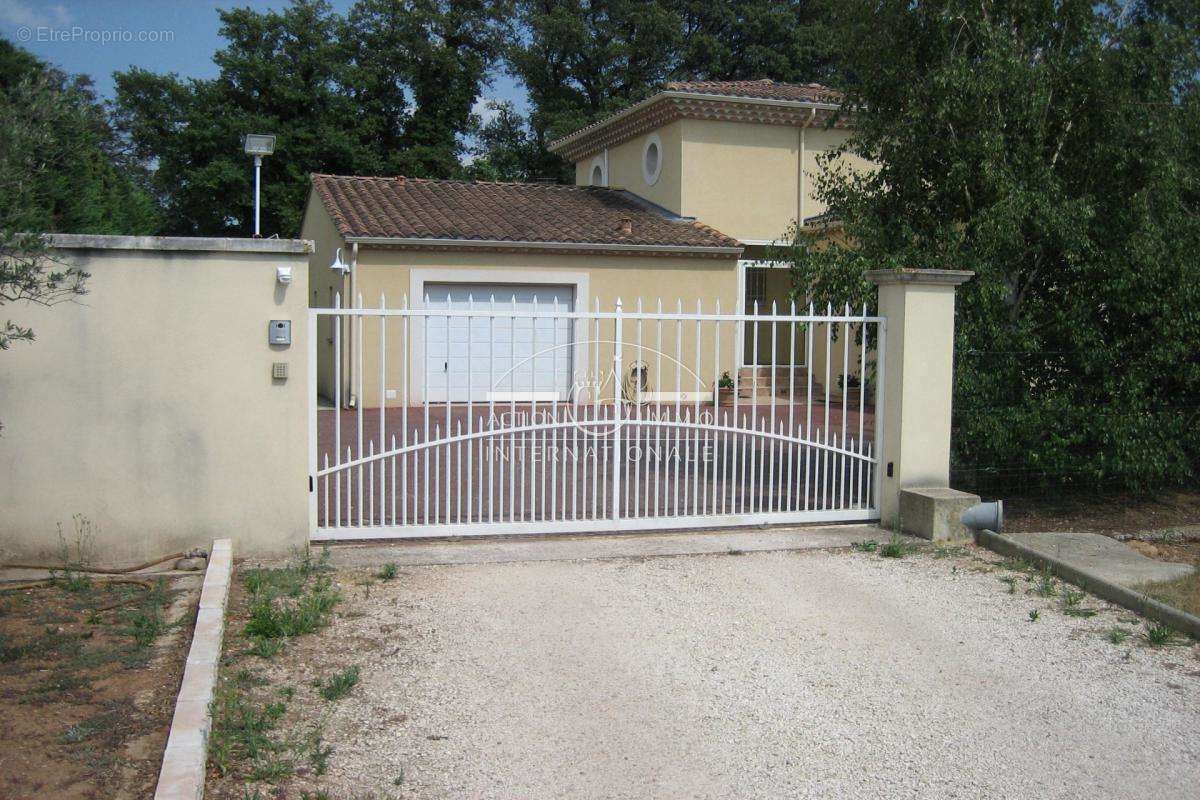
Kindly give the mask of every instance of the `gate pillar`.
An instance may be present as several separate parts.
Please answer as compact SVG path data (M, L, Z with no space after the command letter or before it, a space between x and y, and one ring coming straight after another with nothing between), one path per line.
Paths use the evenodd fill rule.
M944 487L949 485L955 294L957 287L975 275L971 271L907 269L866 271L864 278L878 287L878 314L886 319L886 336L883 346L882 410L877 425L882 425L882 448L880 454L879 506L882 526L894 529L898 527L900 489L908 487Z

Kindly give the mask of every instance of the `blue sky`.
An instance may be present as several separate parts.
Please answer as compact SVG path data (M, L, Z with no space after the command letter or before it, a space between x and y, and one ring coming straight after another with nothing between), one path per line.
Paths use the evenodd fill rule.
M114 72L137 66L157 72L174 72L186 77L209 78L217 74L211 55L224 44L218 33L217 8L248 7L263 11L285 7L285 0L0 0L0 35L70 73L90 74L101 97L112 99ZM507 75L496 75L490 88L483 89L483 97L510 100L522 111L527 110L524 89ZM337 12L345 13L354 0L329 0Z

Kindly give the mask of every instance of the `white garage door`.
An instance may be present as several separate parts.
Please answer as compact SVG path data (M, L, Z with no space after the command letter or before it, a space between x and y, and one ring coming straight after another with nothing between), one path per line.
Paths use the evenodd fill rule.
M431 317L426 320L425 385L431 402L455 402L497 400L568 400L572 383L572 320L566 319ZM425 285L427 309L466 308L472 299L477 308L485 308L494 296L497 307L530 311L536 298L538 312L552 313L556 305L561 312L574 311L574 290L572 286L459 283Z

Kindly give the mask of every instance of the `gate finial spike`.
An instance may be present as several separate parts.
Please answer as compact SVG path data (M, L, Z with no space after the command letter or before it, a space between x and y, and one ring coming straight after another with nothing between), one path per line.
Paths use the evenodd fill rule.
M335 292L334 299L334 308L341 308L341 292Z

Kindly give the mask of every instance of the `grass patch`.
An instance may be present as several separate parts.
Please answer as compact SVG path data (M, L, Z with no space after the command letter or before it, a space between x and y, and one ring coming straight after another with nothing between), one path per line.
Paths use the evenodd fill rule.
M252 772L269 761L283 747L271 735L286 711L286 702L277 701L259 705L248 700L235 684L226 684L219 688L213 702L213 723L209 746L209 759L222 775L230 774L239 762L248 761L255 762Z
M851 548L860 552L876 552L879 547L879 542L875 540L871 539L872 540L856 541L851 542Z
M311 582L294 591L289 584L282 584L287 589L283 596L263 586L256 592L250 606L250 618L243 631L247 637L269 639L289 638L314 632L327 626L330 620L330 613L340 598L328 576L320 576Z
M296 690L291 686L274 686L256 669L241 667L234 660L213 701L213 729L210 737L209 762L222 775L233 775L246 780L278 784L306 767L318 775L325 773L333 748L323 745L320 728L307 733L294 731L295 725L282 721ZM341 598L330 577L329 554L327 548L317 560L308 551L291 566L245 570L240 576L247 595L245 600L248 617L242 631L246 645L235 652L234 658L251 655L270 660L280 653L287 639L319 631L331 622L333 610ZM356 667L350 677L341 672L329 680L330 690L343 697L359 679Z
M388 581L395 579L398 573L398 568L396 564L389 562L382 567L376 575L377 578L381 580Z
M1196 570L1193 574L1167 581L1142 584L1135 589L1151 598L1180 610L1196 615L1200 615L1200 564L1196 564Z
M317 685L321 696L328 701L335 701L344 697L358 684L360 677L360 669L356 664L340 672L325 681L319 681Z
M246 649L245 653L267 660L273 659L281 651L283 644L282 639L276 639L266 638L259 636L251 637L251 645Z
M1063 600L1065 605L1069 607L1078 606L1086 596L1084 592L1073 589L1066 589L1063 594Z

